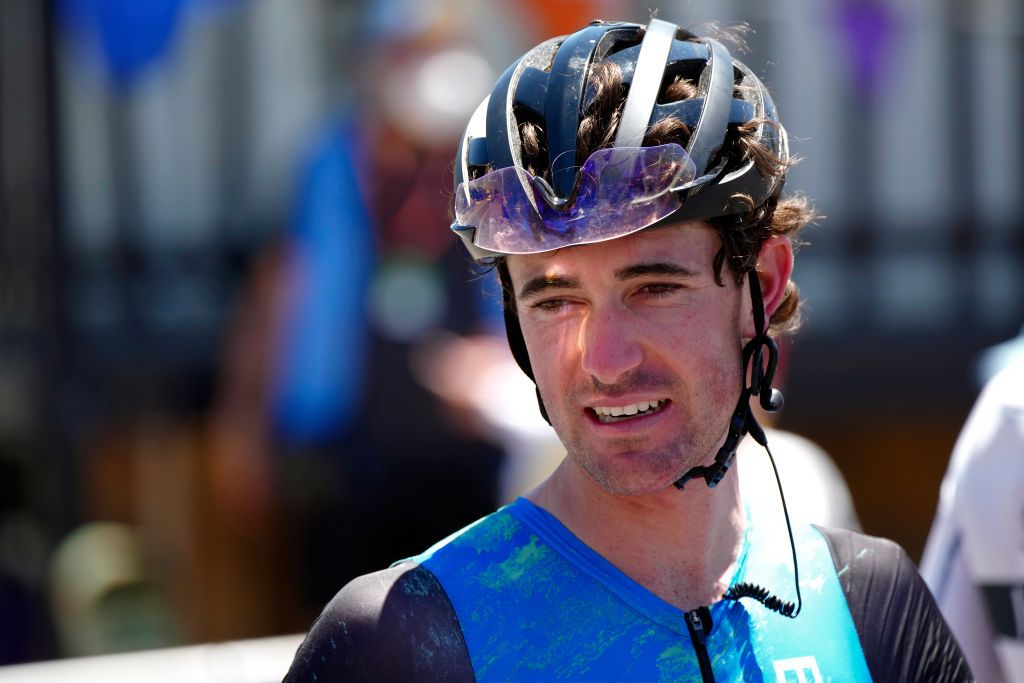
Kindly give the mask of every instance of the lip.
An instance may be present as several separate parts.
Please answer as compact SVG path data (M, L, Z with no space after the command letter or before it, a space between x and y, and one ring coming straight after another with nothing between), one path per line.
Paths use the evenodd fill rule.
M674 410L674 402L669 399L667 404L662 407L658 412L652 414L634 417L632 419L611 423L604 423L599 420L592 408L594 406L627 405L649 399L649 395L645 397L628 398L618 397L607 403L608 399L597 399L604 402L590 403L583 411L591 427L600 433L609 434L622 434L646 430L652 428L663 419L665 415Z

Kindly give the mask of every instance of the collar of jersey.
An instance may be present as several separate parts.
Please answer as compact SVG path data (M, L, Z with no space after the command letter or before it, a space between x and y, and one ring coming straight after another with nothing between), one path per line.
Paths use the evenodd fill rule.
M676 633L688 637L688 632L680 609L670 604L625 574L606 559L579 539L553 515L524 498L518 498L505 509L563 557L604 586L640 615ZM745 573L749 551L749 539L750 521L748 513L739 554L735 562L729 584L734 584L742 580ZM710 606L714 622L718 621L719 613L731 606L720 600Z

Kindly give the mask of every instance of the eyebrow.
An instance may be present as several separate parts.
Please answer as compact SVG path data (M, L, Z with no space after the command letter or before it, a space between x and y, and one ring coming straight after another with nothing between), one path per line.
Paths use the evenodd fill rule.
M631 265L617 270L614 275L617 280L624 281L641 277L653 275L681 277L691 277L695 275L693 271L678 264L667 262L649 262ZM533 278L527 281L521 289L518 295L519 300L523 300L537 296L548 290L555 289L570 289L580 287L580 282L577 278L549 275L544 274Z
M538 295L550 289L571 289L579 286L579 280L575 278L546 275L541 275L528 280L521 289L518 295L519 300L524 300Z
M615 278L621 281L652 275L684 277L693 277L696 273L689 269L678 264L667 262L650 262L646 263L641 263L625 267L620 269L615 272Z

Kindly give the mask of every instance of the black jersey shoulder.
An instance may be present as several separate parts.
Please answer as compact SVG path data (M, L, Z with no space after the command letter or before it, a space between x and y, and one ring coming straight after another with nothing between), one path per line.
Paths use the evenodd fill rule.
M924 682L949 682L972 681L973 677L954 637L939 611L929 590L912 562L900 546L891 541L846 530L818 527L826 539L873 679L877 681Z
M442 587L430 571L412 563L406 563L391 568L356 578L344 587L327 605L299 648L284 683L350 681L404 681L423 680L457 682L475 680L468 653L456 615Z

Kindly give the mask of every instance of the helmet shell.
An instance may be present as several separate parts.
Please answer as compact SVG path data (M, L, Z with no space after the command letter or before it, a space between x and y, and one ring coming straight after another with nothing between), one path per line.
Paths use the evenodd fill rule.
M682 121L692 132L685 148L696 167L696 179L678 190L682 206L660 223L720 217L744 212L781 192L783 178L764 178L751 158L730 158L720 153L730 128L755 122L753 138L783 163L789 159L788 142L768 91L750 69L732 57L726 47L713 38L700 37L668 22L654 19L647 25L597 21L574 33L543 42L523 55L503 73L490 93L477 108L461 139L454 165L454 185L458 193L463 182L506 166L524 170L520 125L527 120L539 123L546 133L547 177L556 197L566 199L573 194L584 159L578 158L577 132L596 94L589 80L598 64L613 64L619 69L626 94L615 142L615 146L639 146L649 127L672 116ZM693 98L669 102L660 101L663 89L679 76L694 82L697 92ZM474 245L474 226L451 225L476 260L500 255ZM528 182L528 174L522 173L522 182Z

